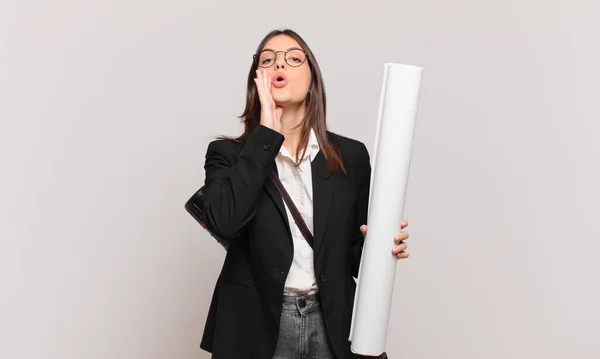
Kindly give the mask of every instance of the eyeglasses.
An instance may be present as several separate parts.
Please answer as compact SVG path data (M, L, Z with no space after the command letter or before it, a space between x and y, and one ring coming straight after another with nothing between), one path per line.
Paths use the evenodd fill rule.
M275 62L277 57L277 53L284 53L284 57L287 64L292 67L296 67L300 66L305 62L307 57L307 53L303 50L299 48L291 48L286 51L281 51L265 50L261 51L258 55L253 55L254 60L258 60L258 66L264 68L268 68L272 66Z

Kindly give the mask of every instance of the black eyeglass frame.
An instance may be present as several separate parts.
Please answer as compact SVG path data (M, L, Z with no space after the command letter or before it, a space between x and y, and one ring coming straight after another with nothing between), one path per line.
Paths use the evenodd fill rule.
M287 64L292 67L298 67L304 64L308 59L308 55L307 51L306 51L301 48L295 47L291 47L293 48L290 48L285 51L282 50L276 51L269 49L262 50L260 53L256 54L253 55L253 61L256 62L257 66L263 68L268 68L274 65L275 61L270 65L268 66L262 66L258 62L260 55L264 52L270 52L274 54L275 60L277 59L277 54L280 53L284 53L284 59ZM301 63L296 65L296 64L293 65L289 63L287 57L286 58L287 53L294 50L299 51L301 51L305 56L304 61Z

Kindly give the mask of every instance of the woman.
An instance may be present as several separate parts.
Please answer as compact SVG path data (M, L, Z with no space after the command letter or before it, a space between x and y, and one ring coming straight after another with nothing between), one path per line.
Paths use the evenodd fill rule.
M351 357L348 341L357 275L365 233L371 170L368 151L363 143L327 131L325 92L319 66L309 47L297 33L287 30L270 32L260 43L254 56L248 79L246 108L242 115L246 130L239 138L222 138L209 143L205 161L206 178L203 205L205 228L228 243L227 255L215 288L200 348L212 352L215 359L327 358L345 359ZM402 231L394 237L395 244L389 253L400 259L408 256L405 242L409 233ZM402 221L401 228L405 228L408 222Z

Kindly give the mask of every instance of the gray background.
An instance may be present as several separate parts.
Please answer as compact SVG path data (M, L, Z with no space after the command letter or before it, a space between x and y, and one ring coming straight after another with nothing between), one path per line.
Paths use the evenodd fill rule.
M598 6L590 1L396 1L382 2L306 1L289 2L107 1L4 1L0 2L0 182L0 358L114 359L209 358L198 347L212 289L225 253L184 210L183 203L202 184L205 147L215 135L240 133L239 115L244 107L246 77L252 54L260 39L273 28L292 27L308 40L322 66L328 94L330 130L364 141L372 152L384 61L424 66L424 77L405 214L410 223L409 259L398 264L387 351L392 358L599 358L600 304L599 220L600 146Z

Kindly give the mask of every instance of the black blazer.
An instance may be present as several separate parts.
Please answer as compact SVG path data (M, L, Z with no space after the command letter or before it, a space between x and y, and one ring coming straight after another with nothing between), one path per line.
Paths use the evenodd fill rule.
M290 226L297 224L288 222L283 200L268 176L271 167L277 170L274 160L285 139L282 134L261 125L251 135L244 144L226 140L216 140L210 143L206 152L205 169L206 173L204 210L206 214L206 226L217 235L229 239L230 243L223 266L215 287L200 347L211 353L214 359L272 359L277 343L284 285L293 257L293 245ZM338 172L325 179L326 163L322 150L312 161L312 168L314 211L314 265L318 283L325 324L331 347L338 359L347 359L350 355L349 334L356 286L353 277L357 277L364 238L359 227L366 223L371 169L368 151L363 143L328 132L329 139L337 147L347 171L347 175Z

